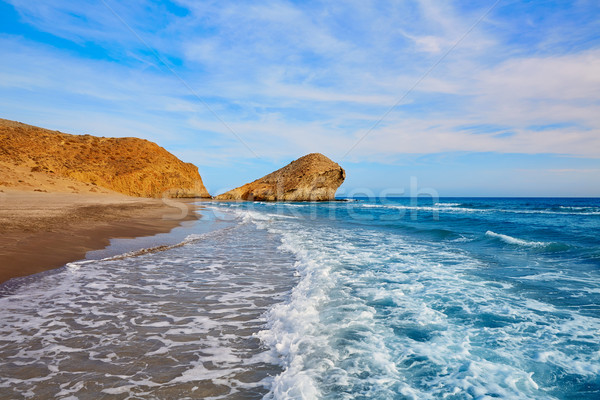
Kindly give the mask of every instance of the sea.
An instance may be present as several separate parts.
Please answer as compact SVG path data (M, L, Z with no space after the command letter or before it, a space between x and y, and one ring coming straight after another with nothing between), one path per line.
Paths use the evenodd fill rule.
M538 198L357 198L321 203L199 202L201 219L152 238L113 240L110 247L53 271L10 281L0 287L0 399L525 399L600 399L600 199Z

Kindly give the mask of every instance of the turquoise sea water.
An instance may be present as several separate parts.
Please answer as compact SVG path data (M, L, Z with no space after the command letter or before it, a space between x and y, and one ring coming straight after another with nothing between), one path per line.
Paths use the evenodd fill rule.
M269 329L259 335L268 345L279 348L287 369L276 378L272 389L275 398L302 393L307 397L336 398L521 398L600 399L600 200L565 199L443 199L436 203L406 199L332 203L319 205L237 204L219 206L242 211L251 208L250 215L259 220L267 214L295 217L291 219L273 217L261 226L283 237L283 248L295 253L300 280L288 302L274 306L269 313Z
M5 292L0 302L0 398L55 396L60 393L65 398L88 398L95 393L110 398L426 399L600 399L600 199L503 199L451 198L438 200L384 199L318 203L203 203L205 217L198 224L215 223L212 231L188 235L184 245L154 254L74 263L54 273L39 276Z

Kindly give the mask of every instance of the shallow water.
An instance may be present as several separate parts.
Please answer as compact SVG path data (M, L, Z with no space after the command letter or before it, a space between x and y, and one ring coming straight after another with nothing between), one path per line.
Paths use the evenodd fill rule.
M246 222L207 234L188 237L188 245L139 257L71 264L62 270L19 288L18 293L0 299L2 318L0 324L0 398L172 398L225 398L232 399L259 398L267 392L271 376L277 375L282 369L254 335L264 326L264 313L272 304L282 301L295 282L291 269L292 254L278 250L280 239Z
M438 203L398 199L310 204L290 203L204 203L205 222L218 220L212 231L188 236L183 245L162 252L135 257L74 263L56 272L31 278L0 300L0 398L118 398L417 399L600 399L600 201L596 199L442 199Z
M300 281L287 301L275 305L270 311L268 328L258 335L267 345L278 348L286 369L273 382L269 398L377 399L481 399L485 398L526 399L600 399L600 241L600 204L599 200L539 199L446 199L437 203L412 204L408 199L393 200L312 205L286 204L222 204L271 232L281 235L285 249L295 253ZM281 214L294 217L287 220L271 217Z

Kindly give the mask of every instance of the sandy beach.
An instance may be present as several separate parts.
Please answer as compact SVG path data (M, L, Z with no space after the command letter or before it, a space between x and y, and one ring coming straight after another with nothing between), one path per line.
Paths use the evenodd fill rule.
M169 231L185 221L198 218L189 200L185 201L138 198L113 193L50 193L3 189L0 193L0 258L3 262L0 266L0 283L16 277L24 276L59 267L69 262L84 258L88 251L101 249L107 246L110 238L129 238L152 235Z

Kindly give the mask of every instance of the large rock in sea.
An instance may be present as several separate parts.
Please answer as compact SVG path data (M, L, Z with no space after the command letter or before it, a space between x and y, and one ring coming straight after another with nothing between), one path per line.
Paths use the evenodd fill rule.
M196 166L183 162L160 146L147 140L135 138L107 138L88 135L74 135L53 131L3 119L0 119L0 158L2 168L13 175L18 172L25 176L19 182L25 182L30 170L32 174L46 173L49 181L54 177L61 177L91 185L105 188L131 196L148 197L211 197L204 186ZM20 172L26 170L27 174Z
M339 165L320 153L312 153L295 160L286 166L253 182L237 188L215 197L219 200L246 200L269 201L326 201L334 199L336 191L345 179L345 171Z

